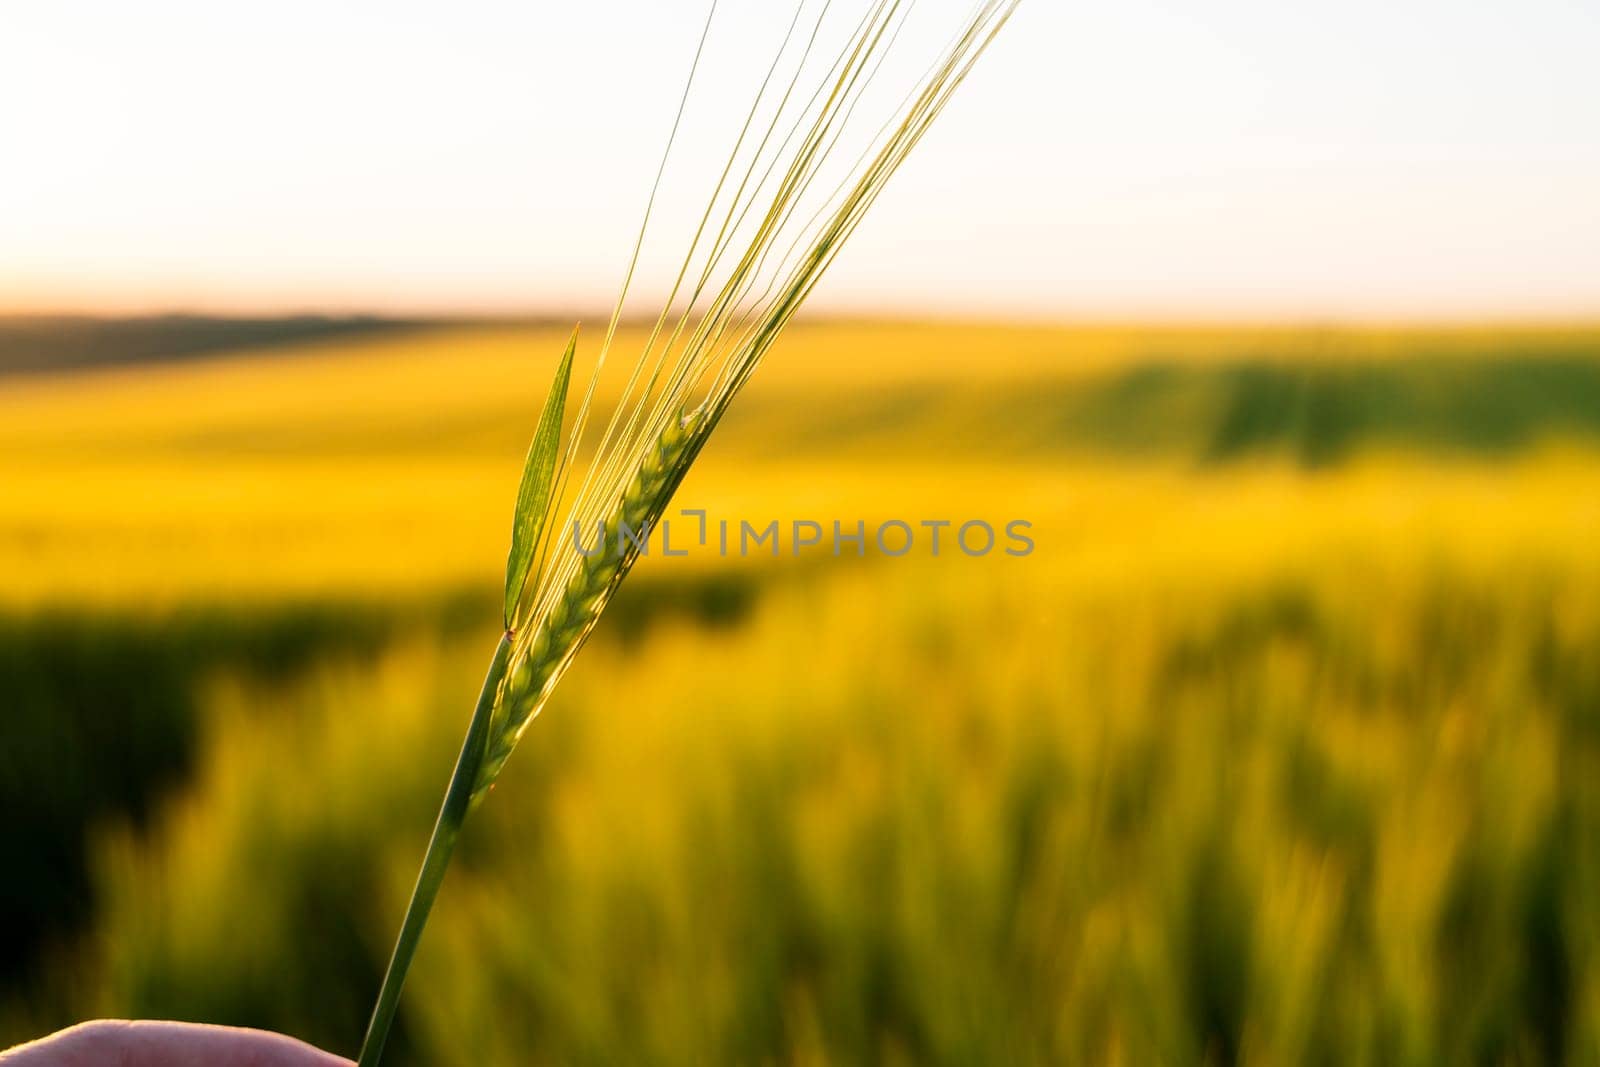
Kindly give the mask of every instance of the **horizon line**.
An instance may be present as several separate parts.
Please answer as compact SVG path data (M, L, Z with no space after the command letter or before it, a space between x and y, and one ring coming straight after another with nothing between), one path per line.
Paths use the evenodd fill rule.
M1137 327L1194 328L1585 328L1600 327L1600 306L1585 311L1539 310L1456 312L1421 311L1415 312L1264 309L1254 312L1222 307L1213 311L1173 306L1140 309L1083 307L1050 312L1003 309L938 310L890 306L879 309L846 307L813 309L797 315L797 324L879 324L975 326L1051 329ZM320 320L402 325L560 327L607 320L611 311L599 308L578 309L427 307L381 309L366 305L300 304L216 307L198 303L131 307L80 305L0 307L0 324L33 321L126 322L172 320L257 321ZM658 311L624 315L620 322L628 327L654 324Z

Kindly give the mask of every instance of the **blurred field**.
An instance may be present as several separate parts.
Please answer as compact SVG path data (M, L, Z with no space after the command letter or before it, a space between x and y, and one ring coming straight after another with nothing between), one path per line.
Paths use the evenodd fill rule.
M468 836L409 987L394 1063L1600 1063L1600 344L1591 327L1380 331L812 323L777 350L676 501L736 520L1030 519L1032 556L646 559ZM488 650L516 470L564 330L454 327L332 338L168 363L0 378L0 781L11 861L0 933L0 1043L94 1013L178 1016L283 1028L348 1053L355 1046Z

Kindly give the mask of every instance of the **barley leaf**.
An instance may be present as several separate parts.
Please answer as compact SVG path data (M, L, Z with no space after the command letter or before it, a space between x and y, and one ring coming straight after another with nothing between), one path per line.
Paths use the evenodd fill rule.
M546 521L560 442L568 389L578 333L575 329L558 367L537 428L526 458L515 509L510 552L508 556L504 597L504 621L508 630L513 626L517 607L534 561L536 549Z

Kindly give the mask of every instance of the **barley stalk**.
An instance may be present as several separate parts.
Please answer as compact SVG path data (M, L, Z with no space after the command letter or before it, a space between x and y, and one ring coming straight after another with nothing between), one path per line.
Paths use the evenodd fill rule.
M562 358L525 463L507 562L503 634L476 706L360 1052L359 1067L376 1067L395 1016L402 986L465 818L485 794L589 635L677 488L729 405L825 273L892 177L1021 1L980 0L957 35L873 136L838 185L828 189L824 170L909 17L916 0L868 0L841 53L807 94L811 54L834 0L823 0L809 35L799 32L809 0L801 0L718 181L674 284L576 488L569 482L602 368L612 347L666 165L664 157L628 271L565 446L560 444L576 335ZM561 549L562 531L548 520L569 500L567 530L599 532L601 549L592 555ZM670 155L715 14L714 0L666 150ZM750 138L771 90L777 103L764 137ZM786 84L779 72L787 60L795 67ZM805 42L796 63L791 55L796 41ZM626 531L628 543L607 542ZM687 300L669 325L681 295Z

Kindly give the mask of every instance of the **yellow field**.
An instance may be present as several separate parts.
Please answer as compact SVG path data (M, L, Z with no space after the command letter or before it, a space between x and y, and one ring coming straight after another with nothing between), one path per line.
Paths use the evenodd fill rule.
M826 323L803 326L775 354L674 501L732 521L1029 520L1031 556L791 557L645 559L469 833L409 987L394 1063L1600 1063L1600 552L1600 456L1584 390L1597 387L1594 329L1324 331ZM167 1015L280 1027L346 1053L354 1046L496 625L494 606L520 458L565 330L464 327L0 383L0 685L10 687L0 781L17 826L17 899L52 924L0 997L0 1041L91 1014ZM455 597L468 603L464 620L412 609Z
M303 345L292 352L0 383L0 605L95 603L148 606L326 596L410 596L495 583L503 559L511 489L563 332L554 330L457 329L405 337ZM830 445L834 419L866 396L947 383L968 391L1000 379L1066 381L1122 366L1153 351L1198 363L1248 352L1358 352L1379 358L1430 337L1368 333L1340 346L1286 331L1095 329L819 325L796 330L743 400L758 415L730 420L676 501L733 519L855 519L1027 518L1055 565L1140 568L1307 548L1317 541L1399 537L1449 553L1543 544L1579 555L1598 526L1600 472L1587 449L1556 445L1502 464L1446 463L1389 451L1312 476L1272 458L1212 471L1162 457L1116 461L1052 449L1052 442L1008 437L1009 426L992 420L952 442L937 396L888 440L857 434ZM1438 334L1470 349L1492 347L1503 334L1459 331ZM624 355L642 344L639 331L624 331L618 347Z

